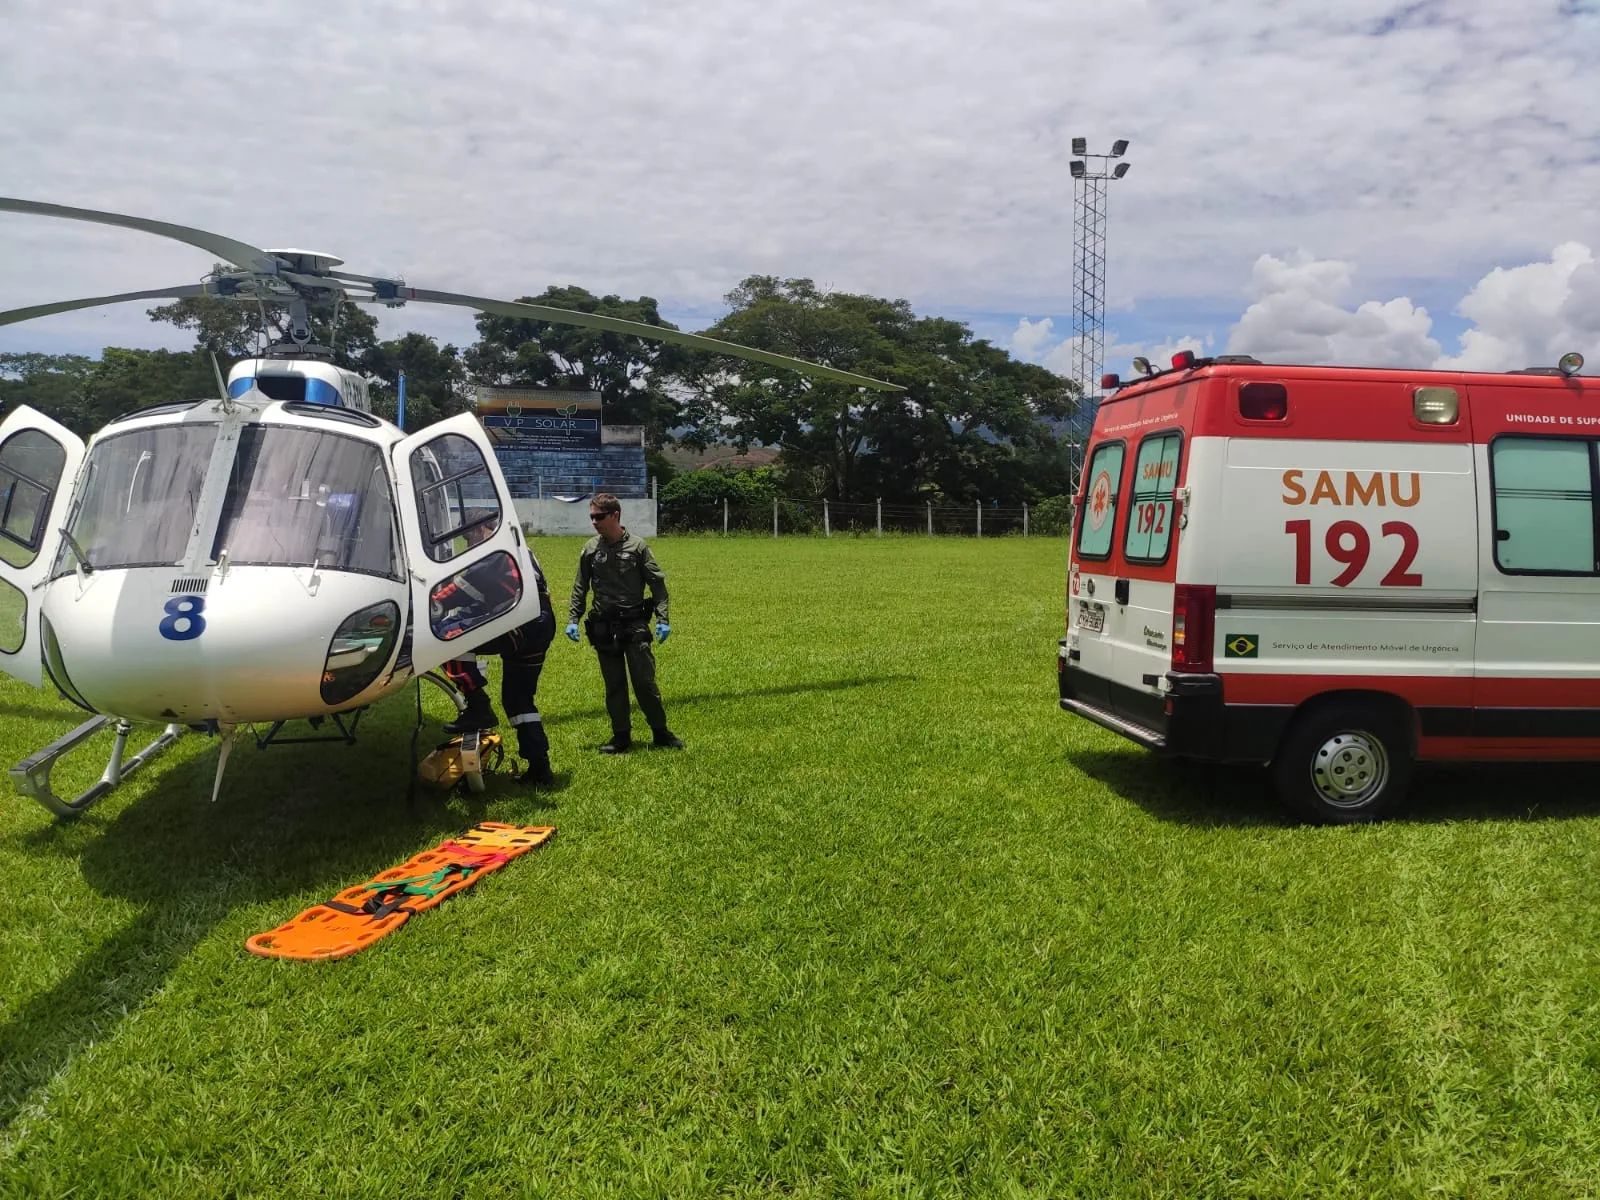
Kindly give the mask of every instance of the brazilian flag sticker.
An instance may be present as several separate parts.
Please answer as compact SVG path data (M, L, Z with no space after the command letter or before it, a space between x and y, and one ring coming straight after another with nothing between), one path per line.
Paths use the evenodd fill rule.
M1226 658L1257 658L1259 639L1257 634L1228 634L1224 643Z

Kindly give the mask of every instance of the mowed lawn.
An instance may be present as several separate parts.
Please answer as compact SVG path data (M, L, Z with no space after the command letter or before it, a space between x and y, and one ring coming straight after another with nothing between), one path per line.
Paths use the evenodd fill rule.
M660 539L654 544L673 587L673 637L657 654L672 724L689 748L608 759L592 749L608 735L593 652L557 638L541 691L562 788L542 798L497 779L483 800L406 799L413 690L368 713L361 744L237 749L219 803L208 800L217 744L195 735L76 824L57 825L31 800L0 797L0 1195L775 1195L1584 1196L1600 1193L1600 794L1593 767L1424 770L1403 815L1376 828L1313 828L1285 820L1256 772L1172 766L1059 711L1054 694L1066 546L1056 539ZM255 959L243 940L481 819L558 825L559 837L351 959L313 965ZM63 703L9 684L0 690L0 767L77 723ZM562 613L579 542L539 543ZM425 747L435 739L445 702L430 695Z

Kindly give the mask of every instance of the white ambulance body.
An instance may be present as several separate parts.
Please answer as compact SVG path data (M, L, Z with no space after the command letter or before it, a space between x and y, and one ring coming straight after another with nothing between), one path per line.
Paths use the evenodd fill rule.
M1314 820L1373 820L1401 798L1415 760L1600 759L1600 379L1576 376L1582 358L1567 356L1561 368L1501 374L1264 365L1248 359L1197 359L1185 353L1167 371L1127 384L1102 401L1087 450L1069 562L1066 635L1059 647L1060 706L1161 751L1185 758L1271 764L1283 798Z

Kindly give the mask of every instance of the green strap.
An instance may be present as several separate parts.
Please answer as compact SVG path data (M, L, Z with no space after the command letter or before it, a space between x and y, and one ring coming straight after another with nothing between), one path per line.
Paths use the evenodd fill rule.
M430 899L450 886L452 880L448 877L454 873L471 874L471 869L455 863L449 863L428 874L396 880L370 880L362 887L374 891L389 891L400 886L407 895L419 895Z

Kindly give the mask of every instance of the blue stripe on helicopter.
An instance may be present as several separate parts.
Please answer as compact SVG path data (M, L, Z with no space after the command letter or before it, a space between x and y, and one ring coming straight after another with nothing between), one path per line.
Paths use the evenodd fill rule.
M340 407L344 407L342 395L334 385L320 379L304 377L304 395L292 397L301 402ZM235 398L244 395L257 381L255 377L240 377L228 384L228 396ZM291 376L271 376L272 380L298 379L303 377ZM270 398L277 389L270 386L262 389Z

